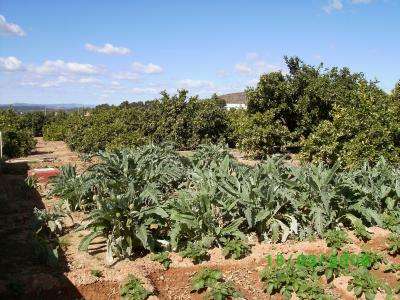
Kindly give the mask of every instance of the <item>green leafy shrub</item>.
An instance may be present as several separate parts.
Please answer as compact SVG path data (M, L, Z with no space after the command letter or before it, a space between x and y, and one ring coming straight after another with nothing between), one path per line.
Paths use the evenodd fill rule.
M193 242L188 242L186 248L180 252L181 257L189 258L196 264L201 262L204 261L209 260L209 255L207 250L202 244L198 242L192 243Z
M152 254L150 257L151 260L156 261L163 265L165 269L168 269L172 261L169 257L169 253L166 251L158 253L156 253Z
M376 251L365 249L367 248L362 248L361 255L365 255L368 256L370 262L370 266L366 268L370 269L372 268L375 270L379 269L381 263L382 264L388 264L388 260L387 259L382 253Z
M385 266L383 271L386 273L395 273L400 271L400 264L394 263L391 264L386 266Z
M36 190L37 186L35 178L31 176L27 176L24 181L25 181L25 183L28 188L28 189L32 190Z
M361 223L357 223L354 227L354 233L355 235L358 239L363 241L366 242L371 239L372 236L371 235L367 230L365 226Z
M325 293L323 289L308 279L308 275L306 271L300 268L264 268L260 275L261 280L264 284L265 290L270 296L278 292L282 294L285 300L291 299L292 293L296 293L297 296L301 299L329 299L329 297L324 298Z
M296 294L299 299L306 300L310 299L311 300L332 300L336 299L333 296L325 294L325 292L323 288L315 282L309 281L305 281L299 288L296 292Z
M344 233L333 228L356 229L357 236L367 239L366 226L383 225L382 216L392 215L399 210L400 200L398 192L400 174L397 168L383 159L372 166L368 164L351 171L339 169L339 163L329 167L322 164L310 164L298 167L285 164L282 157L270 157L253 167L243 165L230 155L227 146L203 146L189 158L182 158L172 147L150 145L135 148L101 152L92 159L96 162L80 175L72 165L62 169L61 175L53 179L52 186L53 192L73 210L80 209L90 212L82 227L88 229L89 233L81 242L81 250L87 250L93 239L101 237L107 246L107 258L109 262L115 257L127 257L140 250L146 249L152 251L159 250L161 246L174 251L180 251L197 263L207 258L207 249L214 247L225 248L225 254L235 258L243 256L248 250L239 244L246 239L246 235L255 233L260 241L283 242L290 238L302 240L312 237L326 237L328 245L337 248L350 240Z
M315 130L304 143L304 147L302 152L304 157L309 160L316 160L331 164L340 159L345 167L349 168L353 168L361 165L365 162L372 162L377 161L379 157L384 157L388 160L394 162L400 162L399 151L399 129L400 120L395 108L397 104L393 101L381 90L375 84L371 84L362 83L356 92L345 102L334 105L332 113L332 120L326 120L320 123Z
M101 150L111 150L139 146L149 143L161 144L167 142L172 144L179 149L193 149L203 143L217 143L226 141L227 121L226 110L216 96L199 101L198 97L188 97L188 92L180 89L176 95L171 96L164 92L161 98L153 101L130 103L125 102L118 106L100 105L93 109L69 114L63 118L58 118L44 127L44 138L50 140L64 140L72 150L85 153L95 153Z
M21 115L14 111L10 109L8 110L0 110L0 131L2 132L3 146L3 155L10 158L15 157L27 155L30 151L34 149L36 142L35 143L33 132L31 128L27 127L27 123L25 118Z
M396 294L400 294L400 283L397 283L394 289L394 291Z
M394 256L398 254L400 254L400 234L396 233L393 233L389 235L386 240L388 251L389 249L389 254Z
M24 114L25 121L26 127L31 129L34 135L34 136L39 137L37 136L42 136L43 132L43 128L45 124L49 121L53 114L51 113L48 114L41 111L32 111L34 112L29 112Z
M122 195L113 195L106 198L100 197L97 201L98 208L90 212L87 218L89 222L82 227L90 231L81 241L79 248L82 251L87 251L90 244L95 238L100 237L106 238L107 250L106 259L109 264L113 261L114 256L127 257L131 255L138 249L143 248L150 250L155 250L156 244L156 237L149 227L152 224L162 225L161 219L168 216L161 207L157 207L153 199L143 196L132 198ZM149 192L145 189L144 192Z
M400 211L388 211L382 214L382 216L383 228L390 230L390 231L400 233Z
M244 296L241 292L237 291L233 283L231 282L217 282L212 288L211 290L207 292L204 296L204 299L222 300L236 298L240 298Z
M203 169L210 166L212 162L222 162L226 156L232 157L227 146L220 144L215 145L213 144L201 144L196 150L190 158L190 160L194 166L198 168Z
M250 247L241 239L236 237L237 238L229 239L222 239L223 247L223 255L227 258L231 257L235 259L238 259L243 257L247 255L250 251Z
M243 297L242 293L236 290L235 285L231 282L224 282L223 279L222 272L218 270L214 269L210 269L206 268L199 271L192 277L192 291L200 292L203 290L209 289L205 295L203 299L210 299L219 300L230 299L234 298Z
M331 247L335 249L340 249L343 245L351 242L351 240L348 236L346 232L341 230L328 230L325 234L324 236L328 247Z
M84 228L89 229L90 233L81 240L80 250L87 250L91 242L96 238L101 236L107 239L107 261L111 262L114 256L130 256L137 248L144 248L152 251L155 250L160 230L153 230L152 227L162 228L164 221L168 216L163 205L167 195L178 185L185 175L182 162L178 154L168 147L164 148L153 146L146 146L136 149L128 149L121 151L117 150L109 153L99 153L97 164L91 166L87 171L87 179L89 183L95 183L96 209L92 210L87 218L88 223L84 224Z
M100 270L98 270L94 269L90 271L91 275L95 277L99 278L103 276L103 272Z
M92 185L92 181L88 179L85 175L78 175L77 172L76 167L69 164L59 168L60 174L50 179L50 195L54 195L60 197L61 202L65 203L69 210L73 211L80 210L86 210L94 206L94 186Z
M69 129L69 124L65 121L66 122L59 121L58 121L48 124L43 127L43 136L44 140L49 141L61 141L66 139L67 133Z
M198 292L208 287L212 287L223 278L222 273L220 270L206 268L199 271L193 276L191 280L192 284L192 290Z
M234 205L239 201L231 197L224 197L220 194L218 181L220 176L225 176L233 170L229 170L230 166L238 163L227 155L222 161L214 161L205 169L194 168L188 175L189 180L183 185L176 195L168 204L168 211L170 215L171 223L171 230L170 235L172 248L177 249L181 245L185 245L186 241L200 241L207 248L214 246L214 245L221 246L221 239L234 236L243 237L243 233L239 229L245 218L238 216Z
M364 295L367 300L371 300L375 299L376 293L382 289L380 281L373 275L368 272L368 270L362 269L353 273L353 278L349 280L347 291L353 291L356 297L358 298Z
M39 209L35 207L33 212L34 216L34 227L37 233L44 231L49 231L48 233L52 235L61 234L63 231L63 219L69 215L67 213L59 209L48 210L44 209Z
M119 292L122 297L123 300L144 300L148 298L152 293L146 290L143 285L143 282L139 279L132 275L128 275L128 281L121 287Z
M336 264L333 259L332 262L330 260L328 256L327 259L318 264L313 267L308 269L308 271L310 275L314 280L318 280L324 274L326 278L328 283L333 281L334 279L339 277L342 275L347 275L349 274L349 270L347 266L340 264L339 260Z
M285 151L285 147L291 139L290 133L286 126L279 120L277 120L274 111L268 111L263 113L245 114L236 127L237 142L236 146L241 150L245 152L252 157L257 158L264 158L268 155Z

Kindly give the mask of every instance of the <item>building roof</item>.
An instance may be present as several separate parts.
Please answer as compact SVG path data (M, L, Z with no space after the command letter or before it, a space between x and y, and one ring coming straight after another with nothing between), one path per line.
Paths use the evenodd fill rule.
M221 99L225 100L226 104L246 104L245 93L243 92L239 92L237 93L232 93L219 96Z

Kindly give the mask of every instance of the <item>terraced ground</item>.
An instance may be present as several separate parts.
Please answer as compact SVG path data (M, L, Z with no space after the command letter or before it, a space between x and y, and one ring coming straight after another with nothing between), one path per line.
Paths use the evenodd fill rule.
M84 232L76 230L85 216L82 212L72 212L72 219L65 218L66 231L59 239L61 247L58 267L46 267L35 253L32 237L33 207L50 208L58 200L47 196L48 188L45 183L39 184L36 191L26 189L24 181L28 168L51 166L59 166L69 163L77 164L81 169L85 164L61 142L46 142L38 139L37 152L30 156L8 164L4 174L0 175L0 268L0 299L82 299L120 299L118 288L126 282L129 273L142 279L146 288L154 293L149 299L203 299L204 293L191 293L191 278L198 271L206 267L222 270L225 280L233 281L237 289L241 291L246 299L283 299L282 295L278 294L270 296L265 293L259 274L263 268L267 266L267 255L274 257L281 253L287 258L291 255L296 256L302 253L320 255L331 251L324 240L318 240L302 242L289 242L275 244L252 242L251 255L239 260L225 259L221 249L215 248L209 251L210 260L197 265L175 253L170 253L172 262L169 269L165 270L160 264L151 260L148 253L138 253L136 257L116 261L110 266L105 263L105 247L100 238L91 245L88 252L78 251L78 245ZM343 247L342 251L347 250L353 253L359 253L362 247L377 251L388 258L389 262L400 264L400 256L389 256L384 241L390 232L377 227L369 228L372 234L372 239L366 243L360 241L349 232L353 242ZM319 281L327 293L338 299L355 299L354 293L347 291L348 276L341 276L328 284L323 276ZM380 265L378 270L371 271L393 288L397 281L396 273L383 273L384 266ZM97 277L93 275L95 269L101 271L101 276ZM378 293L376 299L385 299L384 293ZM31 160L46 160L33 162Z

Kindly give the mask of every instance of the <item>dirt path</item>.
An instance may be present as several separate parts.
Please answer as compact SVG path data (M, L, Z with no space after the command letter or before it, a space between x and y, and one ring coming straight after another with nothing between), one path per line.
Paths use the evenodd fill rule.
M29 156L12 161L12 169L17 169L20 174L8 175L0 175L0 239L7 242L0 247L0 268L6 270L7 276L0 277L0 300L3 293L8 293L8 299L26 299L28 295L41 296L41 299L76 299L83 297L88 300L119 299L118 289L126 280L130 273L142 279L147 289L154 291L153 299L202 299L203 295L191 293L190 280L194 273L204 267L220 268L227 280L233 281L236 287L244 293L246 299L282 299L281 295L268 296L264 291L263 286L259 279L259 273L267 264L266 255L274 257L278 254L291 255L328 253L329 249L321 239L313 242L287 242L282 244L254 243L250 256L239 260L227 259L223 257L221 249L213 249L209 251L211 257L210 261L195 265L189 260L181 257L175 253L171 253L172 263L169 270L164 270L161 265L150 260L149 255L144 252L134 259L126 259L117 261L111 266L105 263L105 248L102 239L90 246L89 252L78 252L78 245L85 232L76 230L76 225L85 218L82 212L73 213L73 223L68 219L64 220L67 227L65 234L61 237L63 247L60 252L60 266L55 270L41 265L35 260L29 238L33 206L51 208L57 199L45 197L48 190L45 184L39 185L38 192L31 194L22 188L27 166L33 168L46 166L55 167L71 163L83 168L83 164L75 153L71 152L63 142L48 142L38 139L36 152ZM374 229L374 239L366 244L354 239L354 243L346 247L352 252L360 253L360 247L365 245L373 249L383 250L378 247L388 232L380 229ZM340 278L329 285L324 285L327 291L338 299L353 299L352 294L346 291L347 278ZM94 270L100 270L103 276L99 277L91 275ZM10 295L10 285L14 294Z
M68 146L64 142L60 141L45 141L40 137L36 139L36 149L28 156L9 160L8 162L13 163L27 163L30 167L35 168L46 167L50 166L54 167L58 167L69 163L74 164L80 167L83 165L77 154L69 150Z

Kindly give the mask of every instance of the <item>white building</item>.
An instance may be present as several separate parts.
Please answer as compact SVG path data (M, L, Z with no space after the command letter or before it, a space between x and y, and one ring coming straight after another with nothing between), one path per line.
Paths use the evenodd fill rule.
M246 109L247 107L245 103L226 103L226 106L224 106L228 109L233 109L231 108L237 109L242 108Z
M237 93L233 93L220 96L220 98L224 100L226 104L225 108L230 109L234 108L237 109L242 108L246 109L247 107L245 99L245 94L244 92L241 92Z

